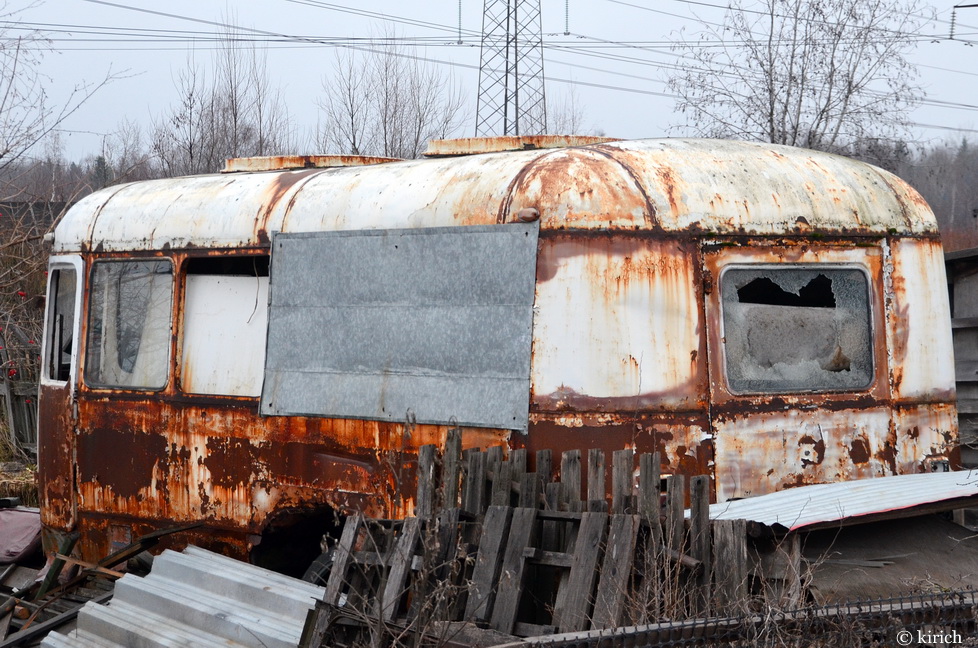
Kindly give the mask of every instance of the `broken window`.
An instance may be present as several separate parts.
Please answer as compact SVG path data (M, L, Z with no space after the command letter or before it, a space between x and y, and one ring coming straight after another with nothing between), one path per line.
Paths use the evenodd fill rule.
M851 390L869 387L873 377L871 321L867 277L863 270L842 267L781 265L729 268L722 274L721 291L727 376L731 390L737 392L776 392Z
M48 301L50 312L47 324L48 328L45 370L45 378L64 382L70 379L74 331L75 327L76 271L73 267L53 268L50 273L49 296Z
M86 382L92 386L146 389L160 389L166 385L168 374L170 323L172 304L172 266L169 260L153 260L137 261L99 261L93 267L89 312L89 322L85 369Z
M180 383L184 393L230 395L256 397L260 395L264 367L268 304L269 256L256 257L216 257L192 259L187 262Z

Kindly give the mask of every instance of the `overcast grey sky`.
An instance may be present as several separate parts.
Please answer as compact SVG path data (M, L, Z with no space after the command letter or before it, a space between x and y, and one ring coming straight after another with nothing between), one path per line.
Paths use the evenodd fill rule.
M103 138L127 118L142 124L145 130L178 99L174 81L192 51L199 62L208 62L220 23L233 22L244 30L274 33L281 37L255 35L257 41L268 47L268 68L281 87L294 119L311 135L316 124L323 80L342 45L395 30L397 34L419 44L417 52L457 76L470 100L469 119L462 136L473 135L483 0L427 0L423 2L395 2L391 0L169 0L165 3L135 0L47 0L21 12L20 19L49 33L55 51L45 58L43 70L50 78L51 99L62 101L76 84L97 81L109 71L126 74L102 90L65 123L64 151L72 160L100 151ZM724 0L542 0L548 103L566 102L571 92L584 115L585 129L624 138L669 136L669 126L681 122L674 112L674 99L665 84L670 67L683 63L668 46L684 28L687 33L698 31L697 19L720 22ZM958 10L955 41L949 38L952 3L934 4L938 16L912 56L928 94L927 103L912 114L916 138L929 141L978 136L978 8Z

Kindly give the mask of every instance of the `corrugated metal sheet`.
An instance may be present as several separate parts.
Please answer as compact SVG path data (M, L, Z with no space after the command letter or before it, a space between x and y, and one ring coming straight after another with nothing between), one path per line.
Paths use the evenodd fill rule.
M531 341L538 226L532 223L475 227L275 235L272 246L272 277L266 371L262 397L262 412L267 415L306 415L398 421L411 409L419 422L526 430L527 423Z
M900 179L878 168L839 156L789 147L728 141L671 139L612 142L565 149L523 151L390 163L373 166L247 174L229 174L167 179L119 186L91 194L71 209L56 229L54 251L67 252L97 247L104 251L198 247L202 248L255 246L267 243L271 231L291 232L490 224L510 221L521 208L539 209L542 230L568 228L685 231L693 230L721 234L843 233L848 234L937 233L935 218L919 194Z
M152 572L143 578L128 574L116 583L114 597L108 605L87 604L79 613L77 627L70 635L49 634L41 644L46 648L81 648L91 646L174 646L217 647L292 648L298 644L307 612L324 593L322 588L191 546L181 553L166 551L155 559Z
M978 471L960 471L879 477L872 479L804 486L765 495L710 505L710 519L745 519L773 527L778 526L792 530L864 516L904 510L934 503L978 497Z

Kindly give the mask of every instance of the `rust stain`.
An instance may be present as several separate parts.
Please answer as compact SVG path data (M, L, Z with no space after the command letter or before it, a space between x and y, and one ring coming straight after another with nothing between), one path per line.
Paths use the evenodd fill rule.
M808 434L800 438L798 443L799 447L803 449L802 464L807 467L821 464L824 461L826 448L824 439L821 438L817 440Z
M678 193L675 180L671 169L666 167L659 167L656 172L665 189L672 214L679 214L681 197Z
M271 240L267 231L267 221L270 216L284 196L298 184L313 175L323 171L315 169L281 173L276 175L273 182L266 193L255 216L254 229L254 236L259 245L267 246Z
M849 449L849 454L854 464L867 464L870 460L870 445L868 440L864 437L857 437L853 439Z

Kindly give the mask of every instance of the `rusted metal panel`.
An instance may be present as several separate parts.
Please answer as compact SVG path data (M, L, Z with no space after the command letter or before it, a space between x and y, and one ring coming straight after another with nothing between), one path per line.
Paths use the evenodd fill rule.
M891 358L891 380L894 399L898 401L927 402L955 400L955 380L954 365L948 359L953 357L953 345L948 297L946 276L941 247L939 241L898 238L890 242L886 277L888 298L887 345Z
M283 155L279 156L263 156L227 159L222 173L254 172L355 166L363 166L398 161L399 158L353 155Z
M55 231L55 251L249 247L265 245L271 231L296 232L372 228L432 227L510 222L518 210L533 207L541 213L541 229L637 229L682 233L820 236L833 233L854 236L937 233L935 218L919 195L896 177L868 165L844 158L795 148L736 142L676 139L602 143L579 148L524 151L442 159L396 162L376 166L178 178L125 185L97 192L73 206Z
M567 233L552 233L542 238L537 270L532 375L534 405L540 409L617 412L646 410L705 411L707 404L706 354L697 247L694 243L623 234L582 237Z
M65 530L73 529L75 523L74 460L74 428L71 407L71 384L42 384L39 391L38 426L38 451L39 495L43 525Z
M603 449L607 456L623 448L633 448L637 454L659 452L662 474L705 475L714 477L714 453L713 440L709 430L709 417L706 411L691 413L654 413L644 412L592 413L572 413L536 412L531 415L530 431L526 437L516 437L510 442L525 443L530 450L549 449L559 450L593 448ZM610 486L611 473L607 477Z
M893 425L891 434L895 439L895 452L894 461L897 472L902 474L956 468L958 463L958 425L956 408L952 402L938 403L900 404L893 407Z
M81 395L76 459L55 475L77 474L78 515L89 527L98 518L100 528L109 523L132 525L134 520L144 520L151 528L204 519L210 521L199 542L213 547L207 535L223 529L244 544L249 533L257 538L277 512L327 507L342 512L361 510L375 516L408 515L413 509L413 469L418 447L429 443L444 444L447 427L418 425L405 432L404 424L346 419L309 419L298 417L258 418L256 399L211 399L129 394L101 390ZM509 431L463 427L464 447L483 447L507 443ZM87 558L97 558L107 546L97 531L86 532L92 543L78 545Z
M735 417L714 420L716 452L717 501L754 496L803 485L871 478L893 473L891 462L894 450L887 434L890 424L890 410L881 405L874 408L853 407L837 411L825 410L751 411Z
M269 307L268 355L262 398L262 413L271 416L300 415L401 421L410 409L420 422L526 430L528 404L534 275L538 226L533 223L474 227L278 235L273 238L271 301Z
M445 157L497 152L574 147L617 141L617 139L597 136L565 135L519 135L513 136L482 137L433 140L429 142L424 157Z

